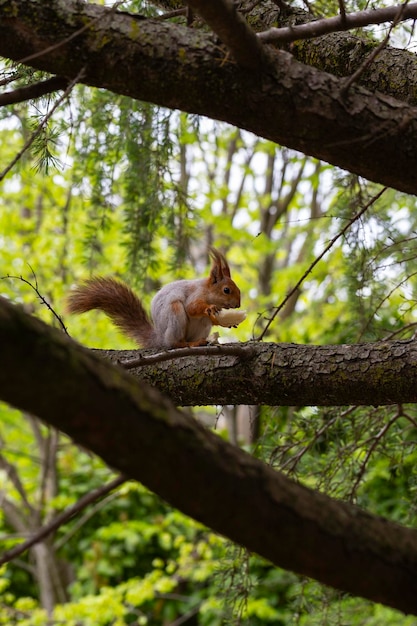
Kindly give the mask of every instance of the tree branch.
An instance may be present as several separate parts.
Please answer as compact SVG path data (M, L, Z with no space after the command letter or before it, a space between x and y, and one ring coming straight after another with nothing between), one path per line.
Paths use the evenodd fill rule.
M58 515L47 524L35 532L29 539L0 555L0 566L14 559L22 554L34 545L40 542L57 529L89 505L105 495L122 484L126 481L126 477L122 476L118 476L107 484L100 487L91 492L84 495L75 503Z
M29 513L32 514L33 512L33 508L30 503L28 499L26 491L21 481L18 473L16 467L5 459L0 452L0 469L4 470L7 477L16 490Z
M136 363L129 371L138 379L154 386L170 396L177 405L185 406L243 404L255 404L277 406L311 405L316 406L376 405L417 402L417 343L413 339L402 341L392 341L347 345L308 345L263 343L255 342L198 348L195 355L182 356L177 354L157 352L154 359L151 351L142 352L135 350L99 350L94 352L117 363L125 361ZM153 367L144 367L148 357Z
M15 531L25 535L29 533L30 527L30 521L27 516L23 516L22 512L12 501L7 498L3 492L0 492L0 504L5 516L8 523L13 527Z
M287 294L280 304L275 309L272 315L269 319L259 338L261 340L265 337L268 330L278 314L290 300L298 291L300 287L314 268L333 246L337 242L339 238L343 236L356 221L361 218L364 214L385 192L387 188L383 188L369 200L369 202L358 211L345 225L330 241L310 265L291 290Z
M417 614L415 583L417 575L417 532L376 517L297 484L219 437L179 410L155 389L137 382L123 371L87 352L58 331L27 315L19 308L2 299L0 303L0 342L7 367L0 368L0 397L17 407L31 412L63 431L125 475L140 481L174 506L220 533L280 566L314 578L324 583L413 614ZM38 367L33 367L33 360L38 361ZM252 532L259 527L263 532ZM362 575L365 562L366 576Z
M36 99L50 93L60 90L65 90L68 86L69 81L66 78L57 76L52 78L7 92L0 94L0 106L4 106L17 103Z
M233 63L224 63L224 55L211 36L193 29L157 20L136 20L128 15L107 14L105 8L97 5L69 0L64 5L56 0L46 3L40 1L8 0L0 5L0 54L15 60L30 58L27 62L39 69L60 75L74 77L86 65L83 83L162 105L223 120L264 137L349 170L367 178L409 193L417 193L417 181L413 165L417 160L417 114L414 108L354 85L345 98L341 97L344 81L296 62L288 53L265 47L267 61L260 81L258 72L251 72ZM95 25L79 34L86 23ZM222 96L213 98L214 93Z
M179 348L174 349L149 355L138 354L135 358L131 359L118 361L118 364L122 366L125 370L130 370L141 367L148 366L155 363L159 363L185 357L194 357L202 355L207 357L216 355L219 356L235 356L241 359L247 359L254 356L255 351L251 346L240 344L232 344L228 345L216 344L214 345Z
M265 57L262 45L254 32L237 10L232 0L211 0L208 2L205 0L186 0L188 5L202 17L214 32L218 35L221 40L230 50L237 63L244 67L254 71L259 71L265 61Z
M326 34L360 28L374 24L379 24L391 21L403 21L417 18L417 3L413 3L377 9L371 9L333 17L329 18L319 19L303 24L278 28L274 27L258 34L259 39L264 43L287 43L303 39L309 39L318 37Z
M378 46L378 42L347 32L337 32L310 39L299 39L291 44L289 50L298 61L341 77L351 76L367 60L374 49ZM386 94L415 106L417 102L417 55L407 50L386 46L362 76L356 81L371 90ZM256 32L263 32L278 23L283 27L293 28L312 21L311 13L282 2L280 10L271 0L263 0L262 9L251 15L251 23ZM286 45L278 42L277 46Z

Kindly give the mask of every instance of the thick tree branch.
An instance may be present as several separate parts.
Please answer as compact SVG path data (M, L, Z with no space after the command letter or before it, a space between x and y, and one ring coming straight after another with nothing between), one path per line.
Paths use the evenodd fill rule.
M184 358L178 358L180 350L175 351L177 358L169 360L170 352L158 354L156 358L144 356L138 351L96 351L116 363L133 360L136 366L128 368L130 372L139 379L157 387L172 398L177 405L193 405L262 404L276 406L310 405L319 406L375 405L417 402L417 342L413 340L346 345L308 345L261 343L256 342L207 347L196 350L195 356L190 356L185 348ZM147 367L142 365L146 358L152 359Z
M155 389L143 384L138 385L132 377L71 342L63 333L48 327L2 299L0 303L0 342L7 367L0 368L0 397L18 407L36 414L103 458L110 466L143 483L180 510L276 564L314 578L332 586L417 615L415 584L417 573L417 532L367 514L360 510L298 485L241 450L226 442L180 411Z
M115 13L109 15L104 7L69 0L64 5L57 0L47 3L37 0L28 3L23 0L7 0L0 5L0 54L15 60L30 57L30 65L59 75L73 77L85 66L83 82L154 103L227 121L269 139L332 163L368 178L410 193L417 193L417 182L414 165L417 160L417 110L404 104L364 90L354 84L346 97L342 97L343 82L330 75L298 63L287 53L269 48L266 52L268 59L260 81L259 72L251 72L231 62L210 35L177 25L155 20L139 20Z

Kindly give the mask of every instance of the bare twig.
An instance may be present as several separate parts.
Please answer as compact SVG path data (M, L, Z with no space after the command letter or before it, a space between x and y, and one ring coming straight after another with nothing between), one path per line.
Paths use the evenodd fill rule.
M41 293L38 288L38 284L36 275L30 264L28 264L31 270L35 280L35 285L28 280L20 276L8 275L0 277L0 280L8 279L12 279L19 280L26 284L35 291L42 304L44 304L57 320L61 326L64 332L69 336L68 331L61 317L52 307Z
M153 19L162 20L170 19L174 17L186 16L187 12L187 7L182 7L184 8L175 9L171 11L167 12L164 13L153 18Z
M413 277L417 275L417 271L408 275L395 285L380 301L369 316L369 317L364 327L362 328L357 340L359 342L362 340L363 336L378 312L386 301L388 301L394 292L409 281Z
M90 504L94 502L122 484L128 479L124 475L120 475L108 483L81 497L76 503L69 507L40 529L29 539L24 542L5 552L0 557L0 565L10 561L23 553L35 544L41 541L47 536L53 532Z
M0 106L4 106L29 100L33 100L49 93L68 88L68 79L60 76L55 76L55 77L7 92L0 94Z
M136 358L125 361L119 361L118 364L126 369L131 369L169 360L191 356L235 356L247 359L252 357L254 351L250 345L237 343L225 345L220 344L172 349L149 356L140 356Z
M111 502L119 497L119 493L117 491L113 491L104 498L96 502L84 512L85 513L73 523L68 531L54 543L55 550L58 551L71 540L71 539L91 518L95 516L97 512L107 506Z
M279 28L274 27L258 34L258 38L264 43L289 43L297 40L315 38L329 33L349 30L366 26L373 24L379 24L395 20L400 21L417 18L417 3L413 3L406 6L401 5L371 10L371 9L343 15L341 14L331 18L320 19L303 24ZM397 19L400 10L401 12L401 18Z
M388 341L392 340L399 335L411 329L415 329L413 335L415 338L415 331L416 325L417 327L417 322L413 322L408 324L407 324L396 330L391 332L384 336L384 340Z
M280 466L281 471L288 467L290 471L294 471L296 466L302 458L312 447L325 432L341 417L337 414L331 419L327 422L319 429L315 433L313 438L293 456L291 457Z
M262 44L255 33L242 16L236 9L232 0L211 0L208 2L205 0L187 0L187 4L197 13L202 17L214 32L218 35L221 40L230 50L237 63L243 67L253 70L259 70L263 63L265 55Z
M356 213L340 231L335 236L324 249L318 257L314 260L294 286L287 294L281 303L275 309L262 332L256 340L262 340L266 334L270 326L284 306L297 291L301 285L319 262L333 246L339 238L343 236L352 225L354 223L379 199L386 190L386 187L385 187L377 193L360 211Z
M351 497L353 497L364 475L369 461L372 454L381 441L388 431L391 426L398 420L402 413L397 412L380 430L372 439L373 439L372 443L368 450L362 463L353 486L350 493Z

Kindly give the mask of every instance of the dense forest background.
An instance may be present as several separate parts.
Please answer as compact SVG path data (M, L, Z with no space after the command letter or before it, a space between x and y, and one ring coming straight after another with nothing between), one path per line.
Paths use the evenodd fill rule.
M62 99L58 93L0 108L0 294L51 325L67 331L73 339L91 348L135 348L103 315L93 312L79 318L67 318L63 301L70 288L88 276L108 274L122 278L137 290L147 307L158 288L174 279L205 276L210 244L226 253L248 317L238 328L220 330L221 341L243 342L263 336L271 341L304 344L338 344L414 338L417 326L417 198L369 181L224 123L144 103L100 89L77 85ZM121 479L99 459L35 417L0 404L0 533L3 553L12 549L84 498L76 515L67 515L52 533L12 560L0 558L0 623L30 626L51 624L121 626L127 624L214 626L224 624L379 624L412 625L416 620L400 612L320 585L311 580L275 567L178 512L137 482ZM199 407L188 411L222 436L302 484L407 526L416 527L417 410L411 405L353 407ZM20 64L2 63L2 86L16 88L45 76ZM408 23L394 29L391 43L412 50L416 47L413 30ZM122 3L122 10L154 15L161 9L132 0ZM333 15L338 7L313 2L318 14ZM381 41L388 30L380 26L363 35ZM363 9L362 3L351 2L348 11Z

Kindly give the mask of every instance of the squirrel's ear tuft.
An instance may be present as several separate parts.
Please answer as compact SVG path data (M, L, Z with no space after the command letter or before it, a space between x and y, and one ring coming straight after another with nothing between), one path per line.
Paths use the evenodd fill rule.
M230 277L231 275L229 266L224 255L220 253L216 248L210 247L209 252L213 260L213 262L210 274L213 283L221 280L225 277Z

